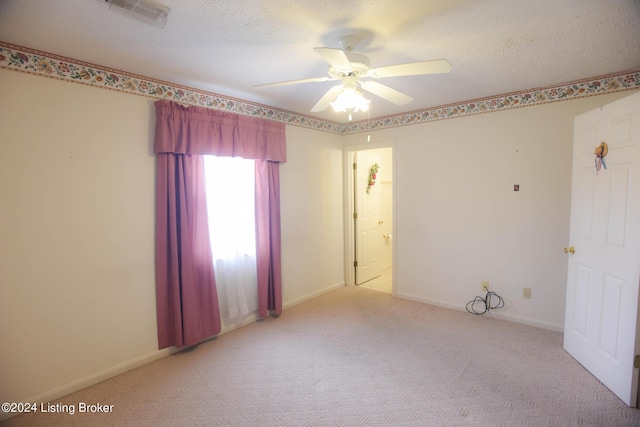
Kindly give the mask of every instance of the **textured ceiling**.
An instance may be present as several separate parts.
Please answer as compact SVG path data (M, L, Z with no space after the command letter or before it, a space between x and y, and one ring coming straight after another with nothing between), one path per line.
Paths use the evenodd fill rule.
M352 0L348 1L320 0L159 0L171 9L166 28L160 29L111 12L103 0L0 0L0 41L11 43L220 94L337 122L347 122L346 114L329 111L313 114L308 111L335 82L311 83L293 86L252 89L256 85L287 80L326 76L327 64L312 48L320 46L339 48L339 38L355 34L360 40L354 51L369 56L372 67L434 59L445 58L454 66L450 74L388 78L378 81L415 98L410 104L400 107L371 95L371 118L385 116L499 94L541 87L613 73L640 70L640 0L394 0ZM366 113L358 113L353 120L366 119Z

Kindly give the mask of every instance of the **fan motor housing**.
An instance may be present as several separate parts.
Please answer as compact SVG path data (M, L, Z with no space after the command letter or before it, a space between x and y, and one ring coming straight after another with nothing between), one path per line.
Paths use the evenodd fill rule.
M349 52L345 52L346 55L350 62L351 70L347 70L337 69L333 67L329 67L329 75L333 77L341 78L347 76L362 76L366 74L370 67L370 62L368 57L366 56Z

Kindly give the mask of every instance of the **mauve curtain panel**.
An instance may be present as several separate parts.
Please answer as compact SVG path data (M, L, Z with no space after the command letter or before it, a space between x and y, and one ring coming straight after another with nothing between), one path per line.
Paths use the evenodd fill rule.
M159 349L172 346L180 347L192 345L220 332L221 327L208 230L206 200L204 184L203 157L192 155L180 155L165 153L157 156L156 262L156 289Z
M268 161L256 160L256 233L257 249L256 253L258 292L258 317L266 318L270 310L274 316L280 315L282 311L281 268L281 246L279 176L279 164Z
M259 317L266 317L270 310L275 316L282 312L279 163L286 161L285 124L198 107L184 106L167 100L155 101L156 113L155 153L157 161L156 254L156 293L159 348L191 346L219 333L221 328L208 229L204 183L203 155L233 156L256 160L256 228Z

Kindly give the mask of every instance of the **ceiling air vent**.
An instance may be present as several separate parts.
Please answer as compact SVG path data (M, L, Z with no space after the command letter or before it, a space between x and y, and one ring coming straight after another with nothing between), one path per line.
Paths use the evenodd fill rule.
M113 11L151 25L161 28L165 27L170 9L169 7L159 4L149 0L100 0L109 4L109 9Z

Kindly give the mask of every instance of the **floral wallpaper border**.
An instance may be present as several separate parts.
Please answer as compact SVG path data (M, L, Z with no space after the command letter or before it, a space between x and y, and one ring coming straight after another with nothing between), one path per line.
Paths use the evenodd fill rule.
M555 102L636 89L640 89L640 71L614 74L547 87L511 93L422 110L405 113L400 115L377 118L369 122L363 121L346 124L344 134L356 133L395 127L478 114Z
M397 115L344 124L322 120L267 106L125 72L7 43L0 41L0 68L24 72L152 98L172 100L184 104L206 107L339 134L349 134L402 126L528 106L634 89L640 89L640 71L614 74L542 88L533 89L405 113Z

